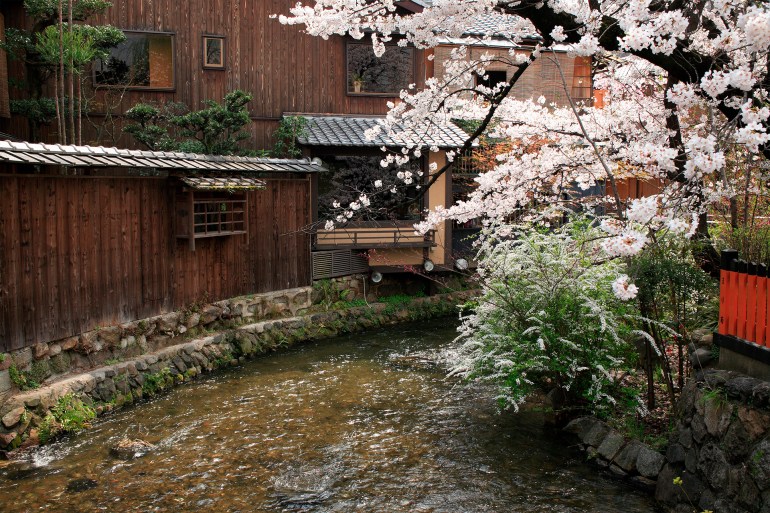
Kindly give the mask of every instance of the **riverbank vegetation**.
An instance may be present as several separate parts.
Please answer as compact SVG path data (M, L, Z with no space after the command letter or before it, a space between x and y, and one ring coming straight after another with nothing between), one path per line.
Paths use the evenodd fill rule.
M767 187L770 152L770 110L768 106L768 53L770 49L770 7L733 1L694 8L688 4L644 5L599 1L590 3L528 0L520 2L433 2L416 13L397 13L385 2L355 3L327 0L320 9L298 3L281 22L304 25L315 36L346 33L359 38L370 36L375 54L382 55L395 27L406 40L422 48L435 48L446 34L458 43L442 66L443 73L429 80L423 89L404 90L376 132L392 134L443 125L449 119L468 121L470 135L464 145L443 164L433 163L427 188L453 169L455 158L493 147L491 157L462 202L429 211L417 231L426 232L446 222L478 222L485 229L477 248L482 294L463 326L463 341L454 372L469 378L499 382L501 405L516 408L537 389L553 390L563 408L609 415L620 409L641 419L674 402L688 372L692 331L716 323L714 276L719 272L718 249L738 245L748 259L766 260L770 198ZM498 25L486 36L518 50L508 53L474 52L479 18ZM367 195L361 201L341 202L327 223L327 230L361 215L361 203L374 201ZM552 67L556 93L531 91L529 67ZM414 142L400 152L384 153L381 166L404 165L429 150ZM410 173L397 172L371 193L383 195L412 181ZM573 73L580 58L590 71L582 88ZM559 226L575 211L593 214L593 221L573 220ZM565 49L575 68L560 61ZM526 46L536 33L538 45Z

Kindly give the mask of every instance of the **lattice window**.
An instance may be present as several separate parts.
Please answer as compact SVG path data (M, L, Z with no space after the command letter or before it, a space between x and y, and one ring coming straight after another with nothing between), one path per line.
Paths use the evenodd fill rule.
M195 251L195 240L205 238L238 235L248 235L247 219L248 205L248 199L246 193L236 193L213 191L188 191L178 197L177 206L177 237L189 239L191 251Z

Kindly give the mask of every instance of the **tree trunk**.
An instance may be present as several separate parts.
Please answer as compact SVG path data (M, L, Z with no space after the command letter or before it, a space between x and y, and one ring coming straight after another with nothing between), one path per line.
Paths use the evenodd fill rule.
M66 120L66 111L65 98L66 94L64 54L63 33L63 0L58 0L58 13L59 17L58 21L59 37L59 70L57 80L61 79L61 88L56 87L60 92L60 98L57 92L56 102L57 104L57 111L61 110L59 133L59 142L63 144L67 144ZM61 109L59 109L59 102L61 102Z
M73 52L70 48L68 61L69 73L69 101L70 127L71 139L74 144L76 140L75 121L75 110L74 71ZM70 44L72 44L73 38L73 0L68 0L68 31L70 38Z

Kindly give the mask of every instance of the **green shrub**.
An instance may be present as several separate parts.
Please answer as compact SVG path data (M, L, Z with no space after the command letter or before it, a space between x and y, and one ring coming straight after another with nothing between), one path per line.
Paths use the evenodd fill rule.
M62 434L76 432L81 430L88 426L92 420L96 418L96 412L92 407L86 404L78 397L70 393L60 398L57 403L44 418L39 429L39 438L41 443L44 444Z
M162 390L173 382L169 368L165 368L160 371L152 374L146 375L142 384L142 392L144 396L152 397L158 394Z
M558 408L587 410L600 414L625 404L638 408L639 403L633 391L621 387L616 377L631 368L635 360L633 348L626 340L633 330L634 303L620 301L612 292L612 283L623 271L622 263L605 259L596 244L600 234L584 220L575 220L552 232L542 233L527 227L503 227L487 231L480 253L479 270L482 292L472 313L465 316L461 328L463 343L458 352L453 372L466 378L490 381L499 385L498 399L502 407L518 408L533 392L557 389L566 402Z
M40 383L34 379L30 372L19 370L15 364L12 364L9 368L9 377L12 383L21 391L36 389L40 387Z

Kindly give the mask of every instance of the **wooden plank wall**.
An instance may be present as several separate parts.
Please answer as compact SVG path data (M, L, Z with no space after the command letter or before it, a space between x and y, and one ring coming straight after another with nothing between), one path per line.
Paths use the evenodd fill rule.
M254 148L269 148L273 143L271 136L281 116L287 112L369 114L383 114L387 112L386 103L390 98L348 95L345 58L345 39L337 35L327 40L303 34L300 27L281 25L278 20L269 18L273 14L288 14L296 0L188 0L181 9L177 0L126 0L114 3L106 14L94 19L93 23L108 23L127 30L174 32L176 88L174 92L131 91L120 99L120 91L113 91L111 95L97 94L96 103L104 105L119 101L115 111L123 112L139 101L180 101L191 107L200 107L202 101L209 99L220 100L228 91L242 88L255 96L249 107L253 122L251 129ZM226 37L225 44L226 67L224 71L202 68L202 34L222 35ZM128 146L132 141L125 136L113 141L105 134L97 142L93 131L88 142L110 145ZM8 26L27 25L18 7L13 10L5 6ZM418 87L424 84L425 70L423 52L417 51L415 76ZM7 130L24 138L25 120L15 120ZM97 112L92 118L99 124L101 118ZM21 73L21 67L15 66L14 73Z
M6 118L10 116L9 101L8 79L7 58L6 52L0 49L0 118ZM4 17L2 13L0 13L0 41L5 41L5 32Z
M214 301L240 295L303 286L310 284L310 240L300 229L310 223L308 179L267 179L267 190L249 193L249 235L199 239L195 252L190 252L186 240L176 240L173 230L173 197L171 179L115 177L6 176L0 177L0 195L4 202L0 217L0 351L8 351L74 335L94 328L139 319L178 309L197 300Z

